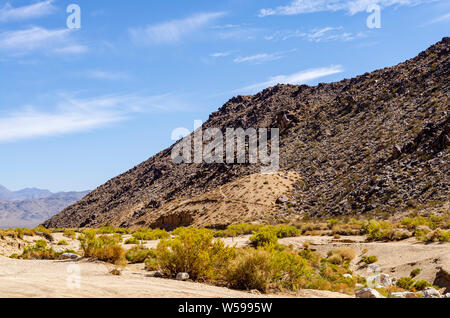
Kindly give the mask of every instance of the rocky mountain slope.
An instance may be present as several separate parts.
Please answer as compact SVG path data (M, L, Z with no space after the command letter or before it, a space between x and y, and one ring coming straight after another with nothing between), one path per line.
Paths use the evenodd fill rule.
M233 98L209 118L202 128L251 128L268 127L281 129L280 152L281 176L294 172L296 176L285 193L286 199L269 209L278 211L270 214L270 221L306 216L355 215L370 213L393 214L406 208L441 204L448 201L449 193L449 79L449 63L450 37L444 39L412 59L400 64L339 82L314 86L277 85L252 96L240 96ZM173 204L197 198L231 182L239 183L247 176L260 173L260 166L255 164L174 164L171 159L172 146L127 172L109 181L83 199L44 223L47 227L75 227L109 225L121 226L142 225L169 227L193 224L202 217L208 216L212 221L208 226L219 227L239 220L226 217L237 207L228 204L229 210L225 208L217 209L216 203L206 200L192 210ZM245 221L268 219L264 211ZM236 196L241 190L238 185L231 196ZM215 199L226 203L226 197ZM213 219L220 219L220 223L215 223Z
M35 198L24 200L16 200L12 201L0 200L0 228L6 228L27 227L32 228L58 213L71 204L81 199L90 192L86 191L84 192L65 192L53 194L52 193L48 196L43 192L39 192L45 197L39 198ZM36 196L38 192L34 192L32 196Z

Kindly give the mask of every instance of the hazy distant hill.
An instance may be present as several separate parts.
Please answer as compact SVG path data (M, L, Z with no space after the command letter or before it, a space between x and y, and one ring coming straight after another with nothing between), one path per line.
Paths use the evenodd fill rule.
M449 198L450 181L449 176L450 115L449 111L450 37L444 39L412 59L398 65L337 82L315 86L277 85L252 96L240 96L233 98L211 116L201 129L218 128L224 133L227 128L280 128L280 169L297 174L291 189L285 193L284 204L247 201L256 197L268 197L263 187L267 185L267 192L276 193L282 180L276 177L258 184L260 177L255 177L255 184L243 178L261 172L258 164L174 164L171 158L172 146L123 174L102 185L83 199L44 223L47 227L95 227L103 225L126 226L132 225L171 228L198 224L216 227L238 222L266 220L269 216L276 223L281 217L287 222L297 217L328 217L334 215L357 215L369 213L385 213L394 214L407 208L447 202Z
M28 188L17 191L11 191L5 187L0 185L0 200L17 201L33 199L39 199L48 197L52 195L53 193L48 190L39 189L35 188Z
M0 186L0 228L21 227L34 227L56 214L71 204L81 199L89 193L89 191L79 192L63 192L54 194L47 190L33 189L26 189L14 192L9 190L4 187Z

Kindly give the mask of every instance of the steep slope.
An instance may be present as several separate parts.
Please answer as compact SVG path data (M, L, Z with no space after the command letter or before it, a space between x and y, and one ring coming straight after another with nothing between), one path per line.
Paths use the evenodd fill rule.
M361 214L371 212L384 212L391 213L408 207L427 204L439 204L449 199L448 153L450 124L448 110L450 37L444 39L416 57L398 65L334 83L311 86L278 85L251 96L239 96L232 99L210 117L202 128L248 128L268 127L281 129L280 154L280 167L285 171L294 171L299 178L287 193L291 202L278 207L285 217ZM223 164L174 164L171 159L172 146L127 172L109 181L83 199L44 223L48 227L70 227L110 225L123 226L136 225L156 225L155 217L165 212L173 200L188 200L209 192L220 186L261 171L258 164L227 165ZM204 210L189 211L192 219Z
M67 192L52 194L48 197L37 199L31 199L19 201L0 201L0 228L32 227L34 227L61 211L71 204L81 199L90 192L86 191L84 192Z

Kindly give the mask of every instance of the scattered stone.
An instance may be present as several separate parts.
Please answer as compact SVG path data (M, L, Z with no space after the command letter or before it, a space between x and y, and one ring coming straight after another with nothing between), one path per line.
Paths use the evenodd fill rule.
M423 292L422 290L422 294L424 298L440 298L442 297L440 293L440 292L435 289L431 287L427 287Z
M250 293L255 295L259 295L262 293L258 291L259 290L254 289L250 291Z
M407 239L413 236L413 234L409 231L405 229L399 229L395 231L394 234L393 238L398 241Z
M450 298L450 293L448 293L444 295L443 298Z
M357 291L355 295L357 299L358 298L387 298L383 296L379 293L379 292L374 289L368 288L364 288L362 289Z
M278 204L284 204L288 202L289 200L289 198L285 195L283 195L279 197L276 202Z
M164 273L163 273L160 271L156 271L153 275L153 277L158 278L163 278L165 277Z
M76 254L70 253L64 253L60 255L59 260L76 260L81 259L81 256Z
M176 277L176 280L183 281L187 281L189 278L189 274L187 273L178 273Z
M372 286L377 287L388 287L392 285L392 282L388 274L379 274L378 275L372 276L367 278L367 283Z
M352 275L350 274L344 274L343 277L348 278L352 278Z
M370 264L367 268L367 272L370 273L381 273L381 267L379 265L375 264Z
M405 292L395 292L391 293L391 296L395 298L417 298L416 294L415 294L412 292L407 291Z

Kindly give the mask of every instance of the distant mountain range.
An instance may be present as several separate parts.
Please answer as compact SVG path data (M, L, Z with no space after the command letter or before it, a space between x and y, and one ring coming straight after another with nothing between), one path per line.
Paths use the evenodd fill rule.
M0 185L0 200L15 201L20 201L32 199L39 199L46 198L52 195L53 193L48 190L39 189L35 188L28 188L17 191L11 191L5 187Z
M91 191L75 192L67 192L53 193L48 190L33 188L29 188L17 191L11 191L5 187L0 185L0 228L35 227L47 219L58 213L71 204L78 201L88 194Z

